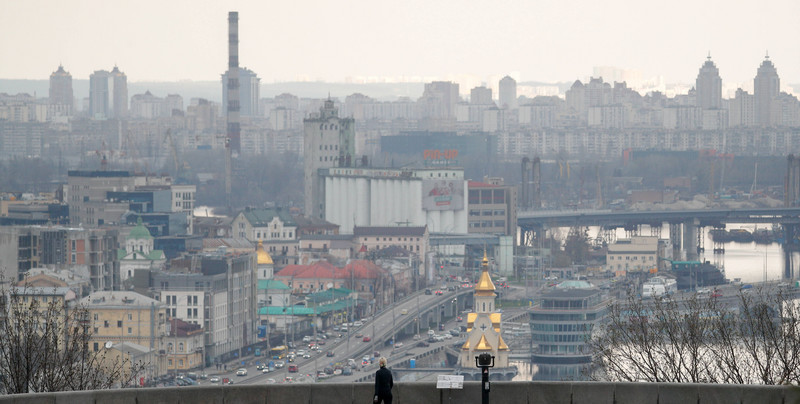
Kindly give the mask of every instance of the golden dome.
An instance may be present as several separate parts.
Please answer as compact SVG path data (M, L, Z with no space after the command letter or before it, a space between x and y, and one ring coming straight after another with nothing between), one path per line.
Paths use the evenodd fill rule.
M270 255L264 250L263 242L259 239L257 249L257 265L275 265Z
M495 296L494 292L496 289L493 283L489 274L488 267L488 259L485 250L484 255L482 266L482 270L481 275L477 284L475 288L475 295L480 296Z

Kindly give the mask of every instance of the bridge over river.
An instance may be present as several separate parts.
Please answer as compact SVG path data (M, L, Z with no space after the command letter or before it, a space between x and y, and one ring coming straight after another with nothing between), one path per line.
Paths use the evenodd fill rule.
M800 250L800 207L781 207L779 208L762 208L740 209L724 208L681 210L631 211L616 210L528 211L518 211L517 222L521 232L523 245L533 245L536 240L543 237L548 229L559 227L580 227L597 226L610 233L619 228L623 228L632 235L640 234L642 226L649 226L654 235L660 235L660 230L665 223L669 226L670 239L677 252L683 252L688 259L697 259L699 252L704 248L702 241L705 228L724 228L726 224L739 223L780 224L784 234L779 238L784 254L784 277L794 278L792 254Z

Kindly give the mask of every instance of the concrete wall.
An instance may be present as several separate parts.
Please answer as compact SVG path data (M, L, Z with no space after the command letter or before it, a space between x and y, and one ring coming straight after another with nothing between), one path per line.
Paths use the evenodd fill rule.
M800 403L800 388L793 386L753 386L700 384L557 382L492 382L489 403L496 404L579 404L583 403L600 404L627 404L656 403L660 404L709 403ZM0 404L7 403L65 404L106 403L134 404L141 403L166 403L170 404L193 403L248 403L337 404L350 403L355 404L371 402L373 387L371 383L342 384L326 383L318 384L244 385L133 389L0 396ZM395 404L439 403L444 404L459 403L480 403L480 382L467 382L462 390L436 389L434 383L424 382L420 383L396 383L393 391Z

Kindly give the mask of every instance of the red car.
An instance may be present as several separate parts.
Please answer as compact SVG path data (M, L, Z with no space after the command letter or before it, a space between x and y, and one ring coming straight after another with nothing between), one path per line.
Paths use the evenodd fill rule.
M362 340L364 342L370 342L371 340L372 339L368 336L364 336Z
M443 291L441 290L437 290L435 293L435 295L443 295Z
M288 372L293 373L297 373L298 371L298 366L293 364L288 366Z

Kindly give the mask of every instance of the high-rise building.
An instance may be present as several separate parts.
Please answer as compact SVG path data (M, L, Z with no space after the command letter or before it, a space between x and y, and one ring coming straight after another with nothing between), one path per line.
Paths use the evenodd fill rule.
M111 72L103 70L95 71L90 77L90 104L89 109L91 117L100 119L115 118L119 118L127 116L128 108L127 85L127 76L115 66Z
M777 71L775 67L767 55L758 69L754 82L755 114L755 121L757 125L764 126L770 125L771 109L773 98L778 96L780 89L780 80Z
M500 108L513 109L517 109L517 83L514 79L509 76L505 76L500 80L499 85L499 104Z
M238 68L239 74L239 108L240 116L256 116L259 112L258 104L260 96L260 78L258 78L256 73L246 68ZM227 72L222 75L223 93L223 110L227 111L228 101L228 85L229 73Z
M305 212L306 216L321 218L325 219L324 181L320 180L318 170L324 168L355 166L355 143L354 120L350 118L340 118L332 100L328 98L318 113L311 114L304 122L304 192Z
M455 118L456 106L459 100L459 84L447 81L435 81L430 83L425 83L423 95L420 100L424 110L421 115L428 117L448 119Z
M736 91L734 98L730 100L729 107L729 126L742 126L747 127L755 125L755 97L740 88Z
M697 106L703 109L720 109L722 105L722 98L721 94L722 84L718 69L712 61L709 55L707 60L700 69L696 81L696 98Z
M58 70L52 73L50 77L49 102L52 105L56 105L63 106L66 115L71 115L73 107L73 98L72 77L70 73L64 70L63 66L59 65Z
M476 87L471 89L470 96L470 104L477 105L485 105L493 103L492 96L492 89L484 86Z

